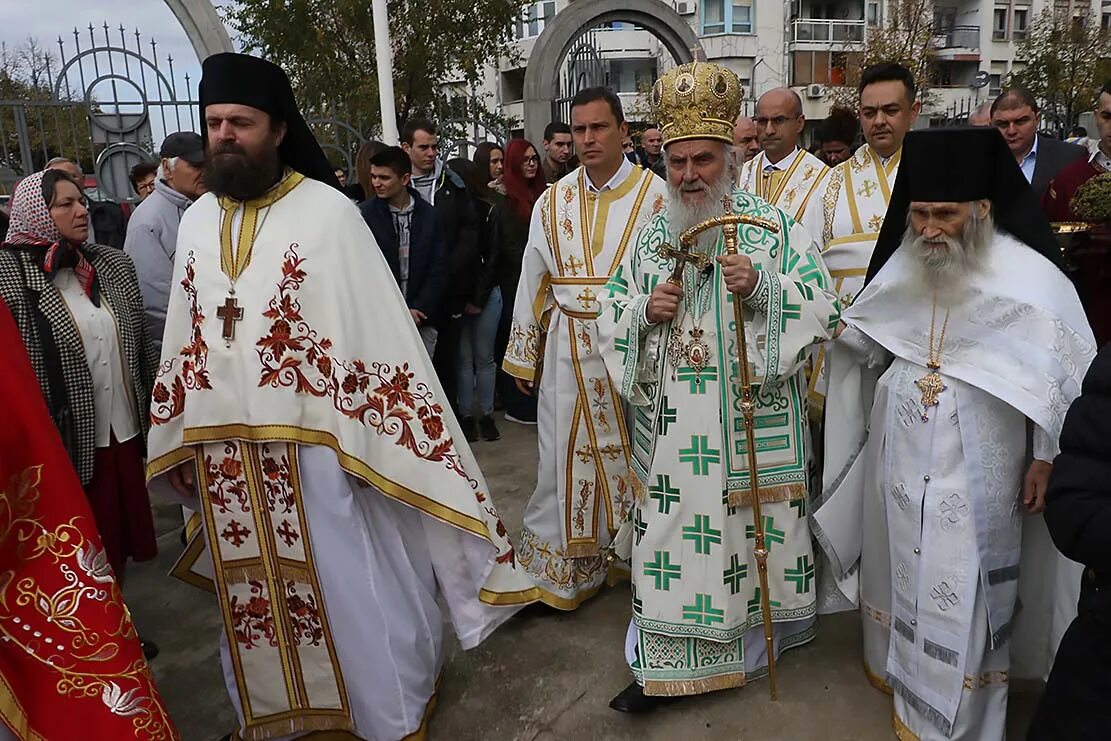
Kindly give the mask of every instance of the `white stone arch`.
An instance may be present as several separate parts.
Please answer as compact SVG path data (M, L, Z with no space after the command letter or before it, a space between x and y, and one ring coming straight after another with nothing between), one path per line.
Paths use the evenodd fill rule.
M635 23L659 39L678 65L705 58L699 39L687 22L669 5L659 0L596 0L592 2L573 2L548 22L533 47L526 70L524 84L524 112L526 136L537 145L542 141L544 128L550 119L557 88L559 71L566 56L577 39L591 28L606 22L615 21Z
M207 57L216 53L236 51L229 35L216 9L209 0L165 0L166 4L182 26L200 62Z

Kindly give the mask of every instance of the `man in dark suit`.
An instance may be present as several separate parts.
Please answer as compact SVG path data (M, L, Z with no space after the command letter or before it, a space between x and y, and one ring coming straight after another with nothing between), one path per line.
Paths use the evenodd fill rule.
M1000 131L1024 174L1039 198L1043 195L1050 181L1063 169L1077 159L1087 156L1087 150L1081 146L1064 142L1038 133L1041 117L1037 102L1028 90L1016 87L1005 91L993 102L990 111L992 124Z

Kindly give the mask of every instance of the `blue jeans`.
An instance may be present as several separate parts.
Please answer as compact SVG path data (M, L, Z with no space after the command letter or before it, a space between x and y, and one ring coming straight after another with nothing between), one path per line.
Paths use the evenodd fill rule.
M493 413L496 373L496 365L494 359L495 342L502 309L501 289L494 287L482 311L479 315L464 315L457 370L458 389L457 394L458 414L463 417L470 416L475 412L475 395L477 395L478 417L487 416Z

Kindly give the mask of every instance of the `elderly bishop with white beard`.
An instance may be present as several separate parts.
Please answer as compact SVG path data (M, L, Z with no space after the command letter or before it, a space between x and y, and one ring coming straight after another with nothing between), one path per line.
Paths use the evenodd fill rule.
M844 326L830 351L830 385L826 408L824 491L812 519L813 530L828 556L838 589L862 610L866 672L874 685L894 694L893 722L899 739L956 739L989 741L1005 738L1008 678L1023 675L1044 677L1078 594L1080 568L1056 554L1039 516L1064 416L1094 355L1094 340L1077 295L1062 270L1053 236L1032 192L998 133L990 129L952 128L909 133L890 205L862 293L843 315Z
M693 63L673 69L658 82L652 94L664 137L669 189L667 209L643 228L604 291L597 323L607 366L622 396L632 404L634 469L646 488L633 510L631 560L634 597L626 654L636 680L610 704L627 713L649 711L665 698L742 686L768 669L762 603L767 600L775 652L802 644L814 636L815 565L807 519L807 423L804 366L809 347L828 338L838 323L839 309L817 249L809 234L783 211L756 196L733 188L739 162L732 144L732 125L741 103L737 76L717 64ZM755 537L735 304L740 302L755 400L754 423L758 493L767 557L768 588L761 589L754 549ZM705 230L685 255L679 251L683 231L728 212L747 221L738 227L738 254L728 254L720 222Z

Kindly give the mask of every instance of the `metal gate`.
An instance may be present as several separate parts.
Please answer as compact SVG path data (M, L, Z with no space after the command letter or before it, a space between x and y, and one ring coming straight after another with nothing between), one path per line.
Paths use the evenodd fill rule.
M139 162L156 160L159 146L167 134L182 131L200 132L202 124L195 81L188 74L178 75L172 55L160 56L157 42L120 27L113 29L106 24L73 30L70 42L58 36L56 53L45 57L47 82L33 89L22 99L0 99L0 195L10 193L17 180L44 167L51 158L62 157L76 161L91 178L88 190L96 200L122 201L135 198L128 177L130 169ZM367 138L364 132L344 121L334 109L318 115L306 111L306 119L325 152L336 166L352 173L355 154Z
M560 73L558 93L552 104L552 121L570 122L571 101L578 92L586 88L607 85L606 68L596 43L598 30L594 28L587 31L576 40L565 60L563 68Z
M156 40L145 41L137 30L130 35L122 26L113 30L105 23L99 30L90 25L85 33L74 28L71 45L58 37L58 58L46 57L47 73L53 85L48 89L32 89L28 98L20 100L0 100L0 187L10 188L10 182L44 167L51 158L64 157L78 162L84 171L95 176L95 198L120 201L133 196L127 176L132 165L151 158L156 144L168 133L185 130L196 131L199 124L194 85L188 74L178 77L170 54L160 63Z

